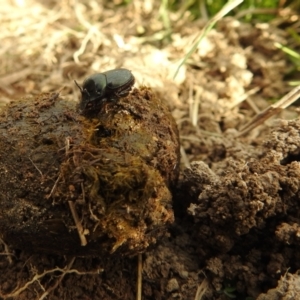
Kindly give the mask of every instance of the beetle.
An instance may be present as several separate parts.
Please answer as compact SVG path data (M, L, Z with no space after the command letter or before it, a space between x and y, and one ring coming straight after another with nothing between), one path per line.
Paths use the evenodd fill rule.
M111 70L101 73L97 73L92 75L85 80L82 87L74 80L81 93L82 97L80 105L80 109L86 112L94 110L100 107L106 101L115 101L122 97L127 96L131 90L135 82L135 78L132 73L127 69L121 68Z

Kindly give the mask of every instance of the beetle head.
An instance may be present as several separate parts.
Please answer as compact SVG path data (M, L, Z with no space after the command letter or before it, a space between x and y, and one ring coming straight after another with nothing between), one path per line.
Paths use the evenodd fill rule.
M81 100L79 106L81 110L83 110L87 109L88 105L90 101L90 94L89 94L87 89L82 88L76 81L75 79L74 81L76 85L79 89L81 93Z
M79 89L81 93L81 100L79 104L79 109L80 109L82 113L87 114L96 113L99 109L99 108L102 104L103 100L103 96L105 91L105 89L101 83L101 81L99 85L94 79L92 75L91 77L84 81L82 88L74 79L74 81L76 85Z

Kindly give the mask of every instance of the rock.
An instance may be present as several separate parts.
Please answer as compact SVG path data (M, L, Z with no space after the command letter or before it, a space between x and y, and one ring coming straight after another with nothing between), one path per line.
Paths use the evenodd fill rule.
M179 285L177 279L175 278L173 278L169 280L166 288L167 292L171 292L176 291L179 289Z

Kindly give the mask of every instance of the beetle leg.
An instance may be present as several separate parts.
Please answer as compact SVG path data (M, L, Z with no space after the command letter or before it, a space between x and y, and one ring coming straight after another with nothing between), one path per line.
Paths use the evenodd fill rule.
M130 92L131 91L131 87L128 88L124 90L122 90L120 91L115 93L115 95L119 98L127 96Z
M74 81L76 85L79 89L81 92L82 93L83 93L83 89L82 88L76 81L75 79Z

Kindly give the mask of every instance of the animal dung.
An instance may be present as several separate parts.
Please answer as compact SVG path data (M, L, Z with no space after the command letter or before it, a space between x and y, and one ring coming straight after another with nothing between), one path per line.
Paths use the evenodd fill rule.
M179 171L179 138L176 124L166 104L148 87L140 87L116 102L110 101L103 105L98 113L88 118L77 111L73 102L61 99L58 94L41 94L34 98L27 97L11 103L0 112L0 193L0 234L3 238L4 242L16 248L37 252L71 255L96 256L106 253L120 253L126 255L134 255L145 250L165 234L167 226L174 221L171 190L177 180Z

